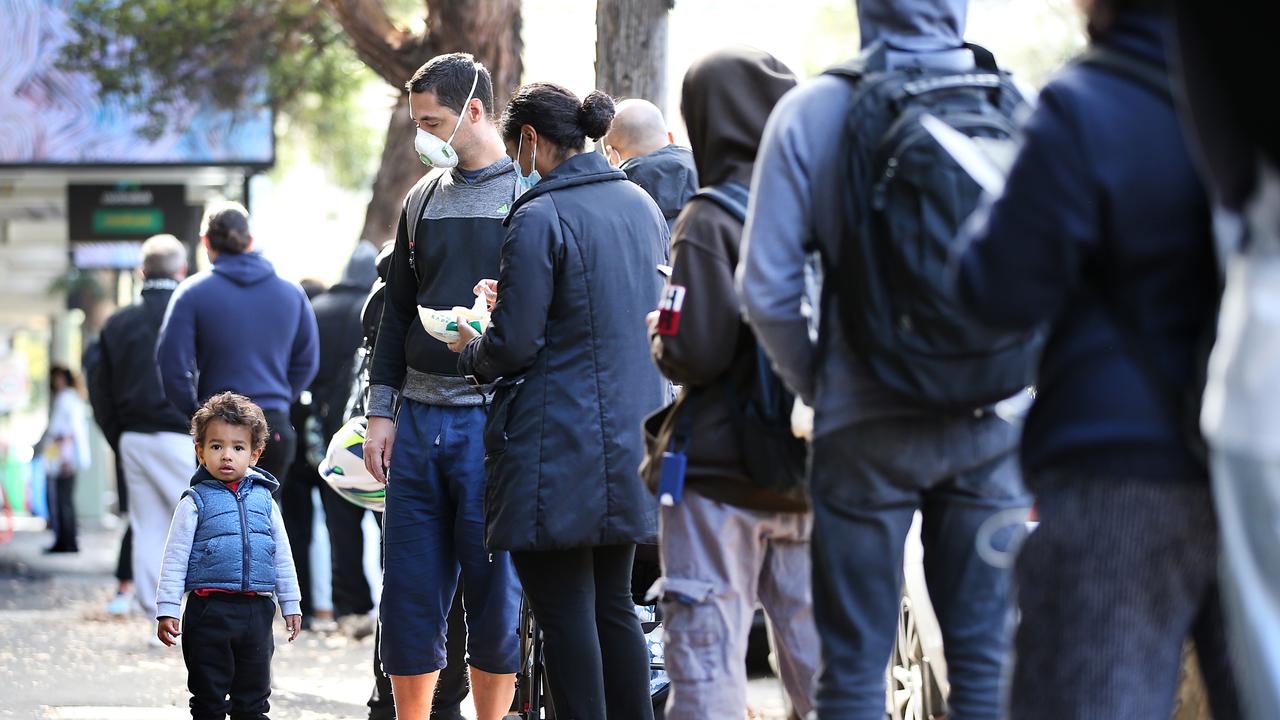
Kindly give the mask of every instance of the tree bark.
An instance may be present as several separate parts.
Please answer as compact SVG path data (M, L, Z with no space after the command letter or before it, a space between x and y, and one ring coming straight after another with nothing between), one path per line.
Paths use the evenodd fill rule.
M325 0L353 43L359 58L399 92L417 69L437 53L471 52L492 74L495 96L495 114L501 110L519 82L522 73L521 0L426 0L428 34L420 37L391 23L381 0ZM388 133L360 238L380 245L394 236L405 194L429 169L420 162L414 149L414 126L402 101L397 103L389 121Z
M597 0L596 87L618 98L644 98L665 110L668 36L668 14L675 0Z

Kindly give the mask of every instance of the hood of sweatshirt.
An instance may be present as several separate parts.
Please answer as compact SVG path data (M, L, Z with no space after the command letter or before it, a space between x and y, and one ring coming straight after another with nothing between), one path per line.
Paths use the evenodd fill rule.
M699 185L692 154L687 148L671 144L646 155L630 158L618 167L635 183L645 190L654 200L668 220L674 219L691 196L697 192Z
M969 0L858 0L857 6L862 48L866 48L877 42L882 42L891 49L908 52L934 52L959 48L963 45Z
M378 270L377 266L378 252L371 242L361 241L357 245L344 270L338 286L368 291L378 277Z
M696 62L686 73L682 88L681 110L687 127L699 181L704 187L731 181L749 184L759 144L769 115L780 98L797 84L796 77L788 67L768 53L754 48L732 48L713 53Z
M275 276L274 266L260 254L255 252L237 254L221 253L213 263L213 273L228 279L242 286L250 286Z

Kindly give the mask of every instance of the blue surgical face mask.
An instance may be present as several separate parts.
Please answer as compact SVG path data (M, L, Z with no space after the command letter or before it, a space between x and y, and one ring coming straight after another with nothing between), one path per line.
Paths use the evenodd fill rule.
M515 165L518 179L515 195L517 198L521 195L529 190L541 180L541 176L536 169L536 158L537 142L535 138L531 155L531 171L526 175L520 166L519 159L522 152L523 135L519 139Z

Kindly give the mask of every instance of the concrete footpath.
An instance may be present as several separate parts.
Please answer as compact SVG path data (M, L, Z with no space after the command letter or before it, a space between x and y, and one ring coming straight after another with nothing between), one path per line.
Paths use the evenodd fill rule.
M69 555L45 555L42 551L52 540L39 521L26 521L0 550L0 718L87 720L177 720L188 717L186 675L180 648L152 647L147 640L155 635L155 622L140 615L113 618L104 611L115 590L114 570L120 530L83 531L80 539L81 553ZM271 718L275 720L357 720L367 717L366 701L372 686L373 639L354 640L340 634L303 632L294 643L287 643L282 620L277 619ZM772 677L753 678L749 692L750 718L780 720L785 717L779 683ZM468 701L462 711L471 718L473 711Z
M155 633L155 622L138 614L123 618L108 616L104 609L116 589L113 574L120 531L82 532L79 554L46 556L41 550L50 543L49 533L22 528L0 550L0 718L49 718L87 720L172 720L188 717L185 669L180 647L153 647L147 642ZM287 643L282 620L277 622L271 718L278 720L315 720L358 719L368 716L364 705L372 686L372 638L356 641L344 636L305 632L293 643Z

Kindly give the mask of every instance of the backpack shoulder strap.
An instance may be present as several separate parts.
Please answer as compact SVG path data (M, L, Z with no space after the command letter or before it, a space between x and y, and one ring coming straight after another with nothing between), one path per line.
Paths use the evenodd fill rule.
M405 200L406 227L409 246L409 263L416 279L420 279L416 262L416 233L419 221L430 199L434 195L447 171L441 170L429 175L411 189Z
M702 188L694 197L707 199L715 203L742 222L746 221L749 196L749 189L741 183L731 181L722 184Z
M1143 58L1111 48L1094 44L1077 57L1076 62L1101 68L1131 80L1146 88L1167 102L1174 103L1174 88L1167 71L1162 67Z

